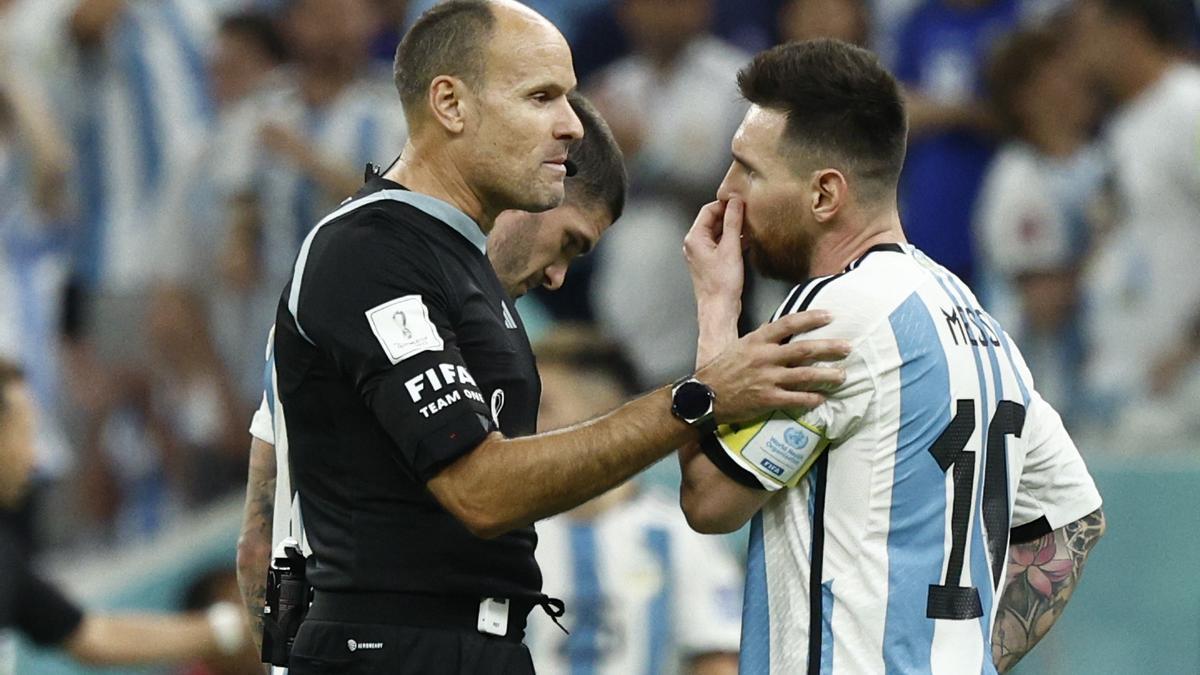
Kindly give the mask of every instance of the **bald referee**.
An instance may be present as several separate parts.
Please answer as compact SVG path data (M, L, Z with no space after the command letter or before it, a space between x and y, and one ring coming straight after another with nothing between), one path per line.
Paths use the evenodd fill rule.
M421 16L396 52L397 83L411 135L398 163L314 227L302 246L276 315L275 381L277 445L285 445L310 553L306 571L316 594L290 654L291 673L531 673L533 664L521 641L526 615L536 604L547 604L535 558L533 521L580 504L616 485L716 423L747 418L773 408L811 408L822 398L796 389L840 383L840 370L793 366L819 358L842 358L848 349L839 341L781 344L787 337L822 323L811 315L794 315L744 337L687 381L657 390L607 415L564 430L534 436L540 388L530 346L515 309L484 255L485 237L500 211L548 211L563 200L568 145L583 134L567 98L576 85L569 49L561 34L541 16L513 1L450 0Z

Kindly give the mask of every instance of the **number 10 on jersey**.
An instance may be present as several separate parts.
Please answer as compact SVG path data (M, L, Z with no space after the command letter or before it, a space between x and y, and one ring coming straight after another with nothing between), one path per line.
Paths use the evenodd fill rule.
M1021 436L1025 418L1025 406L1006 400L999 401L988 428L981 495L976 495L975 467L977 453L966 448L976 428L976 402L971 399L958 399L954 417L928 450L943 472L952 472L953 496L951 507L951 550L943 584L930 585L927 602L927 617L934 619L967 620L982 616L982 606L978 589L973 586L959 586L970 528L971 514L978 508L981 512L987 551L991 561L991 584L998 591L1007 556L1009 529L1008 504L1008 483L1006 435Z

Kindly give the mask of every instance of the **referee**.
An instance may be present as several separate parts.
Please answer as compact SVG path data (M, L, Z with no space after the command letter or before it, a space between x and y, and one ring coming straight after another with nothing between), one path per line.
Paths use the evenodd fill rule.
M485 236L502 210L545 211L563 200L568 145L583 133L566 95L576 86L569 49L560 33L537 13L509 0L451 0L423 14L397 48L396 79L411 135L398 163L314 227L303 244L276 316L275 356L278 444L285 444L311 555L306 572L317 593L290 653L291 673L532 673L529 653L520 642L527 614L537 604L547 605L534 555L534 521L580 504L625 480L712 425L783 407L812 408L822 397L795 389L840 383L840 370L792 365L845 356L847 345L835 341L781 344L790 335L824 323L817 315L792 316L744 337L685 384L663 387L600 418L557 432L533 436L541 386L521 321L484 254Z

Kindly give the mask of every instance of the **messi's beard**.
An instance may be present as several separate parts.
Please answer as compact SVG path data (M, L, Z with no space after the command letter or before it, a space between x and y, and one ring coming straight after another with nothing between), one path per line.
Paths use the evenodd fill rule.
M808 280L811 266L810 262L813 246L812 238L802 232L798 226L792 226L787 236L780 237L774 242L765 242L756 238L752 239L748 252L751 266L765 277L795 284Z

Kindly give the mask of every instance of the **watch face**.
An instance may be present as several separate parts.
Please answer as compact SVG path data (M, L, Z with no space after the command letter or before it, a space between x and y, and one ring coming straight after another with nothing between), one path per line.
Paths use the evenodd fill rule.
M711 392L707 386L695 381L688 381L681 384L677 389L674 396L674 406L678 415L688 421L695 420L707 414L710 410L712 399Z

